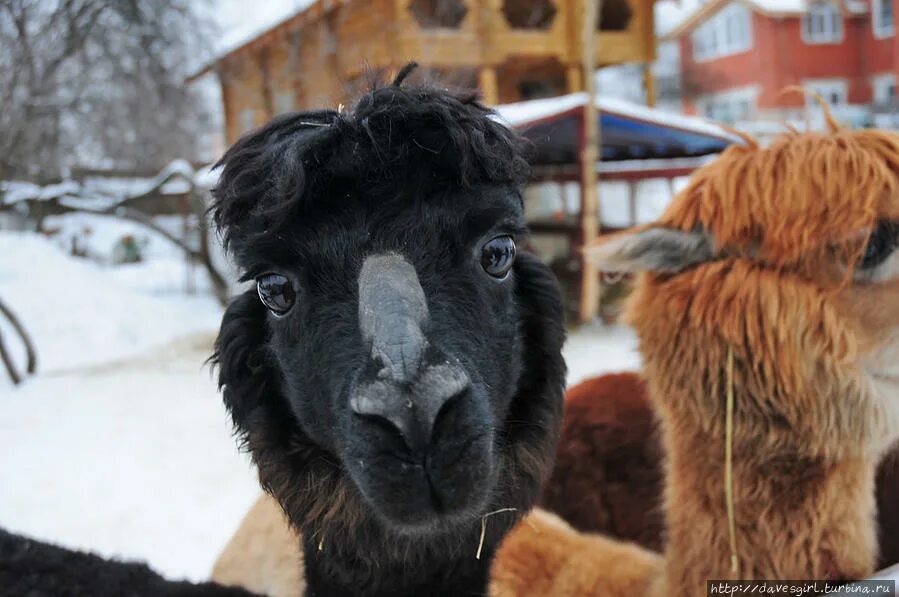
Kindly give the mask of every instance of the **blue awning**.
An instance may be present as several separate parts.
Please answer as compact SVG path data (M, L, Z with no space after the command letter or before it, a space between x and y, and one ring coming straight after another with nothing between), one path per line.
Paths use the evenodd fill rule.
M598 98L597 105L601 130L601 157L603 161L670 158L700 156L717 153L740 139L714 123L700 118L669 113L620 100ZM520 132L534 143L536 154L532 161L537 165L578 163L584 109L587 96L584 92L565 96L504 105L496 108L499 118Z

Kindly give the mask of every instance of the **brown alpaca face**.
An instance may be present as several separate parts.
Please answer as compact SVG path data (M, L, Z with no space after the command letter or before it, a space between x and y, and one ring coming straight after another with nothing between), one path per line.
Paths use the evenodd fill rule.
M603 270L646 272L631 303L630 317L643 341L642 349L656 377L668 379L670 394L685 388L703 376L719 379L727 350L737 352L739 382L746 393L775 399L756 404L759 417L772 417L791 431L827 436L827 432L860 439L867 449L878 450L899 437L899 135L870 131L785 136L766 148L736 146L699 172L656 224L614 237L589 251ZM813 412L814 396L824 396L827 407Z
M852 285L840 292L840 301L859 340L859 349L861 365L869 376L874 391L887 395L887 399L899 403L899 220L883 219L867 239L865 256L854 272Z

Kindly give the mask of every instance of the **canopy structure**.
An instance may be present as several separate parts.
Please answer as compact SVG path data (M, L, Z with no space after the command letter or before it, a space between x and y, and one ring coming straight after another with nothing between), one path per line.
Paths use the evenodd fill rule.
M497 119L518 131L532 142L535 150L531 157L533 181L550 185L575 183L580 191L579 209L575 212L566 209L553 213L550 218L530 215L529 224L532 233L566 238L567 255L544 256L548 261L562 264L557 273L569 293L569 299L579 295L577 310L582 320L589 320L599 307L600 297L594 284L590 281L595 273L583 261L580 249L586 238L594 238L599 232L599 225L604 211L628 213L629 217L618 226L637 226L638 205L635 184L648 179L668 180L669 197L673 192L675 178L687 176L730 144L742 142L740 138L714 123L701 118L674 114L616 99L599 97L595 100L601 133L599 153L600 160L595 167L600 181L623 181L627 183L627 194L622 198L607 200L600 195L600 213L590 215L584 208L583 171L580 157L583 153L585 138L585 108L589 96L585 93L574 93L564 96L502 105L495 107Z
M717 153L740 139L718 125L701 118L668 113L621 100L599 97L596 101L601 129L601 161L659 159L693 157ZM570 164L578 164L582 138L584 106L588 97L586 93L575 93L570 95L497 106L496 113L501 120L534 142L536 150L534 166Z

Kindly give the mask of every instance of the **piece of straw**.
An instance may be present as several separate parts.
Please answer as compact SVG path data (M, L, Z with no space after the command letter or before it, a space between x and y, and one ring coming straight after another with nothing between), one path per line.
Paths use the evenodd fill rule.
M485 540L486 528L486 522L487 518L493 515L505 512L517 511L517 508L503 508L484 514L481 518L481 530L479 543L476 555L476 559L479 560L482 552L482 548Z
M729 346L727 358L726 418L725 436L725 495L727 511L729 539L731 554L731 572L736 576L739 572L739 568L736 538L733 467L734 413L734 359L733 348Z

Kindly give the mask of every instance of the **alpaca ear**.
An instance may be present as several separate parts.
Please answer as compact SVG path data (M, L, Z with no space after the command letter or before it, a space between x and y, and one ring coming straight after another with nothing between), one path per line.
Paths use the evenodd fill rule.
M585 248L585 256L604 271L615 272L632 272L649 271L659 273L676 273L714 259L716 252L713 239L703 231L687 231L658 227L651 227L628 231L615 235L594 245Z
M263 398L276 385L276 377L270 364L266 346L267 327L265 323L266 309L261 303L254 288L233 299L224 315L211 362L219 369L218 385L222 389L224 403L231 415L235 427L243 431L250 414L262 404Z

